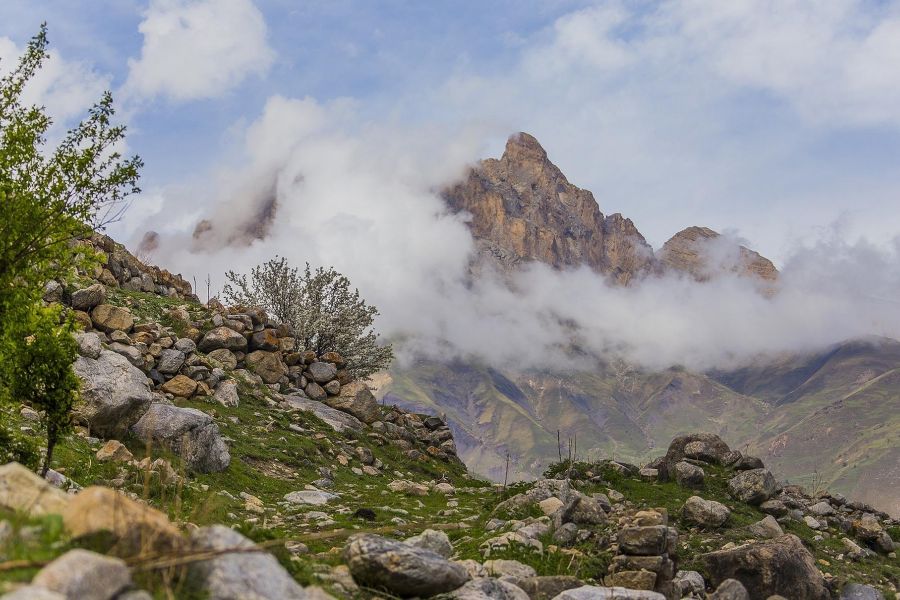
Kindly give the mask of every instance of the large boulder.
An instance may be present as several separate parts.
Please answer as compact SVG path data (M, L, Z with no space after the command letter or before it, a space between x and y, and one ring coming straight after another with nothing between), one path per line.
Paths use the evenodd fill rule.
M213 329L206 333L198 345L199 350L205 353L209 353L215 350L224 349L244 352L247 348L247 340L242 334L227 327L221 326Z
M352 415L364 423L371 424L381 418L381 413L377 401L367 385L361 382L353 382L341 387L340 395L327 397L324 401L328 406Z
M653 591L645 590L636 590L619 587L605 587L585 585L581 587L565 590L553 599L556 600L667 600L664 595Z
M32 515L57 514L64 510L70 499L68 495L22 465L12 461L0 467L0 508L26 513Z
M337 369L334 364L327 362L321 362L317 361L310 364L307 368L312 378L316 383L323 384L335 379L337 373Z
M707 462L721 464L730 452L728 445L717 435L710 433L693 433L677 437L671 442L663 461L663 465L659 470L659 475L662 480L674 479L676 475L675 465L687 458L693 458ZM691 457L685 452L690 452Z
M280 349L280 342L276 330L267 328L252 334L249 341L249 349L252 351L258 350L269 351L275 351Z
M123 356L112 351L102 350L96 360L81 355L75 360L74 367L75 373L82 380L81 401L76 406L74 412L76 420L88 426L92 432L104 437L121 437L146 412L153 398L146 376Z
M773 496L777 489L777 484L773 475L767 469L753 469L740 472L740 473L728 481L728 489L731 496L738 500L755 505L759 505Z
M730 509L725 505L715 501L704 499L698 496L692 496L685 503L682 509L682 515L686 520L705 528L717 528L722 526L728 519L731 513Z
M184 546L184 539L179 531L164 514L149 506L131 499L121 493L106 487L92 486L83 490L73 497L62 513L64 526L73 539L101 534L110 536L116 554L127 558L148 551L161 552L171 552L181 550Z
M830 596L821 573L816 567L813 557L798 537L788 534L772 540L748 543L728 550L722 550L706 554L704 558L712 585L717 586L728 579L737 579L746 589L752 598L767 598L773 595L779 595L796 600L827 600Z
M282 360L279 352L272 352L261 350L257 350L246 355L245 362L248 369L261 377L265 383L270 384L276 383L288 373L288 369Z
M87 312L97 306L106 302L107 296L107 291L104 285L97 283L84 288L80 289L72 293L71 304L73 309Z
M453 548L447 534L442 531L427 529L418 534L405 540L407 544L420 548L431 551L445 558L450 558L453 552Z
M197 529L191 533L192 548L197 551L222 552L212 558L193 563L190 568L191 577L200 584L210 600L260 600L267 599L294 600L305 600L314 598L294 580L273 555L262 551L254 551L257 547L253 542L230 528L220 525Z
M322 403L298 396L289 396L285 398L285 403L291 407L300 410L311 413L323 421L337 432L342 432L347 430L356 431L360 431L365 428L364 424L357 418L347 413L330 407Z
M427 597L457 589L469 580L469 575L464 566L449 561L436 553L373 534L362 534L350 538L344 550L344 559L356 583L362 586L385 590L400 597Z
M101 304L93 308L90 314L94 327L108 333L118 330L129 332L133 326L134 322L134 318L128 309L106 304Z
M221 436L218 427L211 416L197 409L180 407L159 403L152 405L145 415L133 426L132 431L140 439L146 442L159 444L171 450L183 458L188 468L194 471L205 473L223 471L230 463L230 456L228 448Z
M131 585L131 576L129 568L121 559L109 557L82 549L75 549L67 552L50 563L34 576L32 584L37 587L46 589L60 594L69 600L111 600Z

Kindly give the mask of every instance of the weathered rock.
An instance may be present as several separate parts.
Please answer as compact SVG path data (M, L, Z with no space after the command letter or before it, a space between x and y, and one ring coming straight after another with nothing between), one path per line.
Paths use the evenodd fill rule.
M190 567L191 577L200 582L210 600L262 600L266 599L297 600L312 600L312 596L301 587L279 563L275 557L265 551L252 551L257 547L254 543L234 530L221 525L199 528L191 534L192 549L202 551L221 551L233 549L238 551L223 553L213 558L195 563Z
M323 384L332 380L336 377L337 369L334 364L327 362L321 362L317 361L310 364L307 368L312 378L316 383Z
M137 367L141 367L144 363L143 357L140 351L134 346L117 342L113 342L108 345L108 350L124 356L131 364ZM109 337L115 338L114 335Z
M270 384L276 383L289 372L287 367L282 360L279 352L269 352L261 350L257 350L246 355L245 362L248 369L261 377L265 383Z
M342 432L346 430L352 430L359 431L365 428L364 424L353 416L341 411L332 408L321 403L297 396L289 396L285 398L285 402L293 408L312 413L331 427L338 432Z
M710 596L710 600L751 600L748 592L741 582L735 579L725 579Z
M185 353L175 348L161 350L162 351L157 359L156 368L160 373L167 374L173 374L178 372L181 368L185 361Z
M192 408L184 408L158 403L152 405L145 415L131 429L137 437L146 442L158 443L168 448L183 458L188 468L194 471L205 473L221 471L228 467L230 460L229 450L219 433L218 427L210 416L203 412Z
M234 407L238 406L240 401L238 393L238 385L236 381L232 380L225 380L220 383L216 389L213 398L219 403L227 407Z
M535 569L516 560L504 559L487 560L483 564L486 572L489 576L502 577L509 577L515 579L521 579L535 577L536 573Z
M387 487L392 491L398 493L402 493L407 495L424 496L428 494L428 487L422 484L406 480L396 480L389 483Z
M108 440L106 444L97 451L95 455L98 461L103 462L111 461L112 462L130 462L133 458L133 454L120 442L116 440Z
M714 528L721 527L728 519L731 513L730 509L726 506L718 502L710 500L706 500L697 496L692 496L685 503L682 509L682 513L685 519L706 528Z
M538 504L540 508L544 515L551 515L564 506L564 503L560 499L555 497L551 497L541 501Z
M784 533L774 516L768 515L765 518L749 526L748 529L753 536L764 539L771 539L779 537Z
M387 591L402 597L422 596L427 597L457 589L469 579L469 574L462 565L450 562L438 554L373 534L364 534L351 537L344 550L344 558L357 584Z
M114 551L121 556L133 556L146 551L169 552L184 548L184 540L179 531L164 514L142 503L137 502L114 490L98 486L91 486L76 494L62 512L65 528L73 538L96 535L102 532L112 537Z
M114 352L103 350L96 360L81 356L77 358L74 364L75 373L82 381L81 402L76 405L74 412L76 420L86 425L94 432L105 437L120 437L146 412L153 398L145 375L125 358Z
M747 470L764 468L764 464L762 460L756 457L743 455L731 466L736 470Z
M79 355L92 359L98 359L102 350L101 340L97 334L93 332L80 332L75 334L75 338Z
M116 330L120 330L126 332L130 331L134 323L134 317L127 309L106 304L101 304L93 308L90 314L94 327L108 333Z
M288 493L284 496L285 500L291 503L317 506L321 506L325 505L332 500L339 498L338 495L319 490L302 490Z
M237 367L238 362L234 352L226 348L218 348L220 349L213 350L208 353L208 357L222 364L225 368L233 370Z
M668 528L664 526L646 526L642 527L627 527L620 530L618 536L619 550L624 554L644 556L652 556L664 554L667 546Z
M884 596L880 591L873 587L867 585L855 583L848 583L840 590L840 600L884 600Z
M717 586L727 579L738 579L752 598L767 598L772 595L779 594L797 600L826 600L829 596L822 575L816 567L813 557L796 536L788 534L769 541L753 542L730 549L709 553L704 558L712 585Z
M180 373L159 387L161 391L171 394L176 397L189 398L196 392L198 385L196 381Z
M777 485L773 475L767 469L754 469L741 472L728 482L729 493L738 500L751 504L758 505L769 499L776 491Z
M450 558L453 552L453 548L446 533L430 529L426 529L419 534L405 540L406 543L435 553L445 558Z
M73 292L71 300L72 307L76 310L89 311L95 307L106 302L107 292L104 285L97 283Z
M575 577L562 575L560 576L539 576L522 579L517 580L516 584L526 593L531 600L550 600L554 598L564 591L580 587L583 585L581 581Z
M865 514L859 519L852 521L852 528L857 538L866 543L878 551L884 553L888 553L894 551L894 545L891 538L877 518L870 514Z
M680 570L675 575L673 579L673 583L681 598L688 597L697 597L702 598L705 593L705 581L702 575L696 571L690 571Z
M702 468L683 461L676 463L674 469L676 482L682 487L694 489L702 488L705 480L705 473Z
M325 400L328 395L326 391L318 384L314 382L310 382L305 386L304 391L309 398L313 400L321 402Z
M330 396L323 401L333 408L350 414L367 424L373 423L381 418L381 413L376 399L367 386L361 382L353 382L341 387L340 396Z
M224 349L243 352L247 350L247 340L243 335L227 327L221 326L213 329L206 333L198 345L199 351L207 353L220 349Z
M472 580L466 583L461 587L440 597L443 598L457 600L529 600L529 596L520 588L511 582L491 577L485 577Z
M125 563L119 559L105 556L82 549L75 549L67 552L53 561L36 574L32 581L33 585L59 593L69 600L112 600L119 593L131 585L131 574Z
M666 479L675 479L675 466L686 457L685 448L690 444L692 455L697 456L703 456L705 461L719 464L723 462L724 458L730 451L728 445L717 435L709 433L694 433L677 437L671 442L665 456L665 468L660 470L660 476Z
M68 503L70 498L66 493L52 485L19 463L11 462L0 467L0 507L11 510L33 515L57 514L62 512Z
M720 234L708 228L694 226L680 231L667 241L658 253L659 258L666 268L687 273L699 281L705 281L722 272L728 272L755 278L763 282L775 281L779 274L773 263L756 252L736 243L731 243L727 253L719 249L724 239Z
M657 592L646 590L634 590L618 587L603 587L586 585L581 587L570 589L562 592L553 600L666 600L665 596Z
M249 341L249 347L250 351L261 350L269 352L280 350L280 345L276 330L272 329L264 329L252 334Z
M789 510L785 503L779 500L771 499L760 504L759 509L763 512L778 518L787 514Z

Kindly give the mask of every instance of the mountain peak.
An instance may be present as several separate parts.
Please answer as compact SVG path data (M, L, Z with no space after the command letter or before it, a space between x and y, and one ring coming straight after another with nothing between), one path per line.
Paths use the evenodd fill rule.
M657 253L657 257L665 267L688 274L698 281L705 281L721 272L731 272L754 277L768 283L777 281L778 271L772 262L758 253L707 227L691 226L680 231L670 238Z
M519 132L512 135L508 138L502 160L509 162L548 162L548 157L546 151L535 137L525 132Z

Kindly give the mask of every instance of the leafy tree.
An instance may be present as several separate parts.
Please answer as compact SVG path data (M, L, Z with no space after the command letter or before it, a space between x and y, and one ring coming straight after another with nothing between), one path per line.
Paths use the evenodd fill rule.
M76 355L72 322L61 313L61 307L42 307L41 292L46 281L65 277L91 259L75 242L121 216L127 196L140 190L136 186L142 161L136 156L125 160L116 149L124 137L124 127L111 124L114 111L110 93L106 92L88 112L87 118L66 133L56 147L48 147L48 134L53 123L43 107L24 104L23 92L48 56L47 28L43 24L14 69L0 79L0 207L3 217L0 221L0 399L25 401L43 410L48 442L44 471L49 467L54 445L69 427L71 408L77 397L77 381L71 367Z
M320 267L313 271L308 263L302 272L288 264L285 258L277 257L252 269L249 276L230 271L225 274L228 280L223 292L226 301L232 304L262 307L278 320L292 325L302 350L313 350L319 355L332 351L339 353L346 360L348 372L355 377L363 377L389 366L393 358L392 345L379 343L379 335L370 329L379 310L365 302L357 289L351 289L350 280L333 269Z

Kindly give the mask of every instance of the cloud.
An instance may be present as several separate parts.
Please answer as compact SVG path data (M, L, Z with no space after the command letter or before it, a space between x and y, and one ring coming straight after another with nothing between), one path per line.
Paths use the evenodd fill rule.
M167 225L169 217L161 214L146 224L163 235L154 259L202 280L210 273L215 288L221 286L224 270L244 271L278 253L296 264L332 265L345 274L382 313L378 327L398 344L402 357L476 357L498 366L587 366L564 350L577 346L593 356L623 359L653 369L679 364L695 369L733 366L763 353L810 350L849 338L873 334L900 337L900 240L887 249L864 242L845 243L843 232L834 231L814 245L794 247L785 262L778 295L763 296L752 281L727 274L702 284L677 276L651 278L628 288L612 286L588 268L562 272L537 264L514 277L512 288L497 277L468 281L467 266L474 245L462 218L447 213L437 190L461 176L468 164L483 153L483 141L491 130L374 125L360 119L352 104L272 97L260 118L244 130L244 167L225 171L204 181L204 190L190 189L168 199L174 207L190 197L192 210L204 210L211 227L199 237ZM275 201L276 217L262 239L235 235L268 202ZM711 251L720 253L727 266L728 250L720 239Z
M249 76L266 74L276 55L267 43L267 27L262 14L251 0L152 0L138 28L144 38L140 59L129 59L129 73L124 89L130 97L149 98L161 96L177 102L217 97L236 87Z
M22 98L25 103L44 106L58 128L66 127L75 120L84 116L88 108L98 101L104 91L110 88L111 76L96 71L88 63L65 59L58 51L51 49L49 55L42 68L38 71L25 89ZM5 37L0 37L0 74L4 74L14 68L24 49Z

